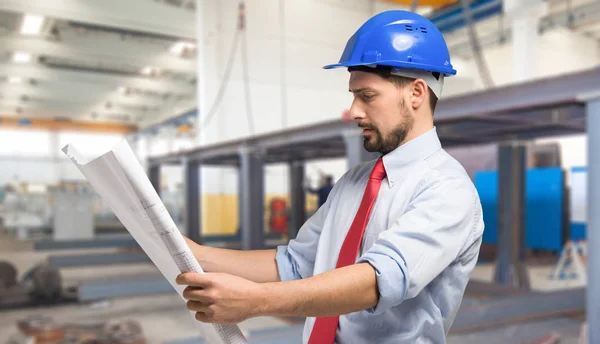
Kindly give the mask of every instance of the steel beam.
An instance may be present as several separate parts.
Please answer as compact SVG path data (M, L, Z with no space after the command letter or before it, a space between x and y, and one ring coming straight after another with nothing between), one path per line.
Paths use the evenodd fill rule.
M148 175L150 181L156 191L159 195L160 197L161 183L161 176L160 165L150 165Z
M71 255L53 255L48 257L48 263L53 266L60 268L79 267L103 265L128 264L145 263L151 262L148 256L143 252L136 252L130 253L116 252L118 253L89 254L91 253Z
M304 188L303 188L305 180L305 165L303 161L293 161L289 163L289 181L291 205L291 220L288 227L288 233L289 239L294 239L302 225L303 225L306 219L306 207L305 209L306 196Z
M99 238L88 240L60 240L62 241L48 240L36 241L34 244L34 250L54 250L77 249L95 248L120 247L126 247L128 248L139 247L138 243L128 234L126 235L117 235L109 237Z
M10 95L2 90L2 107L14 108L18 107L32 111L43 110L66 112L84 114L93 112L102 114L106 116L117 116L127 114L134 116L139 115L146 115L148 116L159 113L160 107L145 107L142 105L123 105L112 103L108 109L105 104L97 106L100 111L90 110L90 103L83 100L68 98L61 98L57 96L52 96L43 98L34 96L26 92L27 99L23 99L22 95Z
M600 153L599 149L600 145L600 99L594 99L588 103L587 108L588 152L588 188L587 192L588 202L588 223L586 232L588 249L587 250L587 321L589 334L588 337L588 343L600 343L600 302Z
M175 293L175 291L169 282L160 274L151 274L147 275L131 275L99 280L82 282L77 288L78 301L88 301L121 297L149 295L164 293Z
M143 67L149 65L165 70L194 74L195 70L194 60L181 58L170 53L161 46L139 42L132 45L130 41L116 38L106 39L97 38L93 40L67 40L68 43L50 40L38 37L25 37L21 35L14 34L10 35L0 36L0 51L20 51L27 52L37 55L48 55L60 58L104 62L112 61L135 66ZM110 53L118 50L118 54Z
M360 130L348 130L343 133L346 147L347 168L350 169L364 162L372 160L377 159L380 153L372 153L365 150L364 145L364 139Z
M497 298L501 296L508 296L521 294L530 293L530 291L525 289L519 288L508 287L503 285L492 283L475 280L471 279L468 283L465 290L465 294L471 297L488 297Z
M185 222L186 234L189 239L197 243L202 243L201 212L201 196L200 169L199 163L193 162L185 161L183 162L185 193Z
M261 153L242 148L239 153L240 155L240 166L239 170L240 176L239 184L240 192L239 198L240 206L240 224L242 244L242 250L248 250L259 249L263 247L264 243L264 181L263 158Z
M594 68L551 78L538 79L513 85L494 88L486 91L470 93L441 100L436 108L435 115L436 119L457 118L474 115L507 113L513 111L523 111L531 109L550 109L555 106L562 105L583 103L581 97L587 94L600 91L600 68ZM476 136L477 132L472 134Z
M498 186L499 190L498 233L498 256L495 274L495 282L507 286L529 289L529 281L526 269L523 262L525 250L525 197L526 147L524 143L517 141L512 142L500 144L498 150L499 181Z
M552 115L556 110L573 109L583 105L588 95L600 93L600 67L575 73L521 83L443 99L438 104L434 118L436 125L449 126L450 120L456 128L473 116L496 116L501 117L507 114L517 112L519 116L526 118L543 115ZM243 147L265 150L269 155L272 151L276 153L283 148L297 147L323 140L337 139L342 140L346 132L354 128L340 120L332 120L308 126L298 127L242 139L203 146L189 151L154 157L149 160L153 163L176 163L184 156L194 160L211 160L211 164L222 160L235 161L238 157L237 151ZM479 130L470 130L457 143L468 143L473 141L486 142L497 142L499 137L486 137L481 135ZM555 133L572 133L572 128L566 129L561 127L563 122L557 122ZM547 132L531 132L531 138L548 136ZM356 137L352 149L359 151ZM503 123L495 123L489 128L502 127ZM444 133L440 130L440 140L445 141ZM517 130L527 130L532 129L525 126Z
M150 33L162 37L183 38L191 40L195 39L194 25L195 21L194 12L156 2L149 2L145 0L112 1L94 0L83 2L71 0L45 0L41 2L36 1L4 0L0 2L0 11L32 13L63 20L115 28L125 31ZM160 16L161 20L155 20Z
M163 93L168 93L189 94L191 84L187 82L174 80L165 79L157 80L140 76L126 75L112 75L108 73L100 73L85 71L80 71L52 68L37 64L21 64L9 62L11 63L0 63L0 74L8 75L39 80L47 80L58 79L69 82L73 84L86 85L106 85L112 89L116 89L119 86L125 86Z
M561 291L542 293L529 293L502 298L497 300L487 301L471 306L465 306L460 308L450 330L451 334L468 332L491 328L497 326L505 326L509 324L520 323L547 318L552 318L579 314L584 312L586 305L585 289L580 288Z

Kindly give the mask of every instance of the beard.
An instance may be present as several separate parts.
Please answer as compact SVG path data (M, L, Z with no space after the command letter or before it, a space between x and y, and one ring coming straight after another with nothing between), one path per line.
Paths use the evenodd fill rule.
M378 128L371 124L359 124L359 128L368 129L372 131L371 135L364 137L363 146L369 152L378 152L382 154L386 154L397 148L404 140L414 125L414 120L410 115L403 101L400 105L400 113L402 120L388 135L384 137Z

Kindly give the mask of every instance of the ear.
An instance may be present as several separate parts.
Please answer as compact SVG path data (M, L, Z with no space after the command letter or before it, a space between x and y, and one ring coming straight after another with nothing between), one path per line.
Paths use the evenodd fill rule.
M414 110L415 109L419 108L425 101L427 94L428 87L426 83L423 79L416 79L411 83L410 90L410 103Z

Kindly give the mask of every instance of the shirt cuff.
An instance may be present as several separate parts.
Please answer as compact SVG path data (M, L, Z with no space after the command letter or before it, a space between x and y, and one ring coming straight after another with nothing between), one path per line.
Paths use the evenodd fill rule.
M293 259L289 253L287 245L281 245L277 247L275 258L279 275L281 281L287 281L292 280L301 279L301 277L298 273L294 263Z
M380 314L401 303L405 297L408 289L408 278L406 274L406 267L403 267L391 257L382 253L372 252L368 252L358 259L357 263L369 263L375 269L376 275L377 286L379 297L378 303L372 308L365 310L371 314Z

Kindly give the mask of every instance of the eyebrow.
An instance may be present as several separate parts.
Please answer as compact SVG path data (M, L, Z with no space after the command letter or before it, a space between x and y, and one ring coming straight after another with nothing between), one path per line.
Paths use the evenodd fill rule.
M354 89L356 90L349 89L349 92L354 93L358 93L366 91L371 91L375 92L375 90L371 88L367 87L363 87L365 88Z

